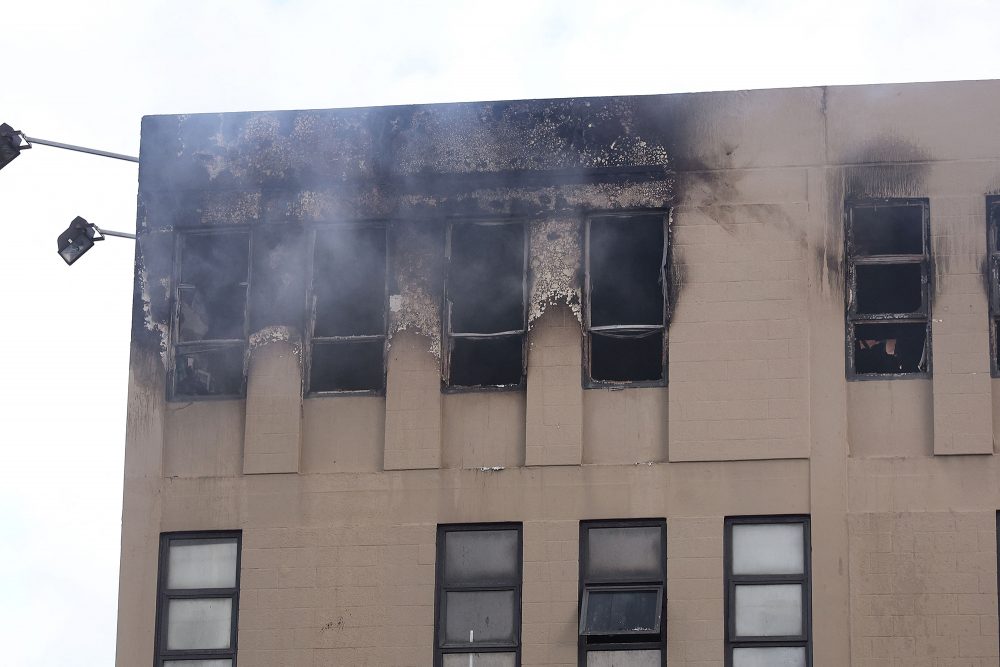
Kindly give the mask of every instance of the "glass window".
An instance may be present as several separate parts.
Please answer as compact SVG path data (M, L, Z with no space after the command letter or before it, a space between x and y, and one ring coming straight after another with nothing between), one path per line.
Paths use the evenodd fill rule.
M579 653L580 665L596 666L644 667L648 665L662 665L666 639L665 614L666 526L662 519L647 520L595 521L581 522Z
M726 520L726 643L732 667L805 667L809 662L811 629L809 625L810 576L809 571L809 519L805 517L731 517Z
M885 377L930 373L930 344L929 281L930 261L927 200L883 200L847 204L847 287L848 377Z
M158 588L157 623L157 664L163 667L229 667L235 659L239 586L240 533L201 533L197 534L166 534L161 537L160 566L160 582Z
M520 524L481 524L483 525L438 526L438 552L435 664L446 667L516 667L520 657L521 530Z

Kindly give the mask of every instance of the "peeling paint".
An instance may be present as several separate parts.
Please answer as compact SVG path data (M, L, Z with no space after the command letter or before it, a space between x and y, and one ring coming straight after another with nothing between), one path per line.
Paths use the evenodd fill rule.
M163 367L167 368L167 360L169 333L169 328L165 323L157 322L152 313L152 296L149 288L150 284L149 276L144 265L140 263L137 267L144 328L148 331L157 335L159 339L159 353Z
M581 280L582 242L581 223L574 219L552 219L532 223L530 229L530 274L531 278L529 299L528 318L529 329L536 320L540 318L549 306L564 304L568 306L578 321L582 323L582 287Z
M399 250L395 253L393 270L396 293L390 295L389 339L397 332L406 331L425 336L429 339L429 352L440 360L442 352L442 341L439 294L441 290L440 273L437 267L441 260L443 249L435 235L430 234L411 224L399 224L394 246Z
M276 342L286 341L291 343L292 351L301 362L302 343L298 334L291 326L269 326L252 333L249 337L248 348L251 353L257 349Z

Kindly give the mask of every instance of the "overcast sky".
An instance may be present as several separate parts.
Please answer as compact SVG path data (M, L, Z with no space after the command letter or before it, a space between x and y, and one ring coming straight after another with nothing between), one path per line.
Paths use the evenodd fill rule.
M593 2L350 2L289 0L64 2L5 0L1 52L0 121L38 137L137 155L141 117L145 114L333 107L499 99L654 93L835 84L1000 78L1000 2L789 1ZM0 278L0 598L0 661L16 667L113 665L133 251L131 240L108 239L69 269L55 253L55 238L76 214L109 229L135 229L136 165L37 146L0 173Z

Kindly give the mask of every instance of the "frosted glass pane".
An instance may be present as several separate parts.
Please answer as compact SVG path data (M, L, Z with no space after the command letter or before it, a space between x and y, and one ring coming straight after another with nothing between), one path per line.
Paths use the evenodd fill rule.
M798 584L739 585L735 587L736 633L740 637L763 636L797 636L802 634L802 587Z
M472 643L494 642L514 642L514 591L476 591L474 592L446 592L446 605L445 640L448 644L470 643L470 630L473 634L471 638Z
M167 588L173 589L222 588L234 588L236 584L237 543L235 538L229 539L206 539L172 540L169 545Z
M171 599L168 604L167 637L167 648L171 650L196 649L224 649L230 647L232 600L228 598L222 599Z
M624 581L646 581L659 579L663 560L661 549L661 528L654 526L649 527L591 528L588 532L588 559L587 568L589 576Z
M659 650L637 650L635 651L592 651L587 653L587 667L662 667L661 654Z
M232 667L232 659L212 659L210 660L171 660L163 662L163 667Z
M445 533L445 579L448 584L463 583L487 584L496 583L516 583L519 558L518 549L518 535L516 530L480 531L453 531Z
M777 524L734 524L732 530L733 574L800 574L804 572L803 523L779 523Z
M515 667L516 663L516 654L512 653L466 653L462 654L445 654L443 660L443 667Z
M805 647L764 647L762 648L733 648L733 667L806 667Z

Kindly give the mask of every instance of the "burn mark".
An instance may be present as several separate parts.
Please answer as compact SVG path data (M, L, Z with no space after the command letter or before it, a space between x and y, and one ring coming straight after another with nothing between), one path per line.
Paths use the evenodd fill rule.
M549 306L562 304L568 306L578 321L582 323L581 304L582 300L581 261L583 250L581 226L579 220L572 218L556 218L532 223L530 230L530 281L528 326L540 318Z
M441 358L441 316L440 287L443 283L444 232L441 223L420 225L410 222L393 225L391 241L393 261L392 265L389 304L389 327L390 345L392 335L403 330L425 336L429 341L429 351L437 358Z

